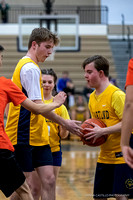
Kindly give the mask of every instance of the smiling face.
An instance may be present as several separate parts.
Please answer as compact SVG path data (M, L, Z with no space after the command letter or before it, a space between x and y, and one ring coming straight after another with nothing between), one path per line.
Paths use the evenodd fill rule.
M55 85L54 81L54 77L50 75L42 74L42 83L44 94L44 95L47 94L48 95L52 95L52 91L53 91Z
M88 64L85 66L84 72L85 72L84 76L86 80L91 88L95 88L99 87L99 86L101 79L101 71L103 70L97 71L96 68L94 66L94 62L92 62Z

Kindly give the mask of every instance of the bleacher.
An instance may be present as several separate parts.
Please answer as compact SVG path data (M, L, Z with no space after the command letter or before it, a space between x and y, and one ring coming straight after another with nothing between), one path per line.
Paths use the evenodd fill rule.
M130 58L130 54L128 46L129 45L127 40L117 39L110 39L110 44L112 51L113 56L115 65L116 67L117 78L119 87L123 90L124 90L125 83L126 79L126 75L128 66L128 63ZM133 53L133 40L131 40L131 53Z
M109 42L107 36L93 36L89 35L91 36L81 36L80 45L80 51L74 52L56 52L53 61L45 61L45 63L41 63L40 66L41 69L45 67L46 68L54 68L59 78L61 75L62 71L67 70L70 72L70 77L73 81L75 85L76 90L81 91L85 85L84 74L82 67L82 63L87 57L92 56L96 54L99 54L104 56L109 60L110 64L110 73L112 77L116 78L116 72L112 55ZM1 75L2 75L8 78L11 78L15 67L18 61L21 57L25 55L26 52L18 52L17 47L17 36L11 35L1 35L0 37L0 41L1 45L3 45L6 50L4 53L3 66L1 70Z

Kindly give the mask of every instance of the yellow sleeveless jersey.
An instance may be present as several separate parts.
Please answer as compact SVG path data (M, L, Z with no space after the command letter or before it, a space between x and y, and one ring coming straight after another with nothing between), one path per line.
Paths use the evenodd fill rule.
M10 103L8 116L6 126L6 132L13 145L20 144L30 145L35 146L41 146L49 144L48 129L45 119L42 115L36 115L27 110L23 107L21 105L15 106L14 107L13 103ZM22 87L20 79L20 71L24 64L32 62L33 63L39 68L39 67L34 61L29 58L22 58L18 63L13 74L12 80L24 93L27 97L27 93L23 87ZM42 99L43 101L43 89L41 86L41 71L40 74L40 84Z
M113 85L111 83L101 94L97 96L94 91L90 96L89 104L89 108L91 113L92 118L97 118L102 120L106 125L108 127L112 126L120 122L122 118L125 100L125 93ZM102 145L99 147L101 148L100 153L98 158L98 162L103 163L112 164L116 164L125 163L125 162L122 155L120 144L120 140L121 134L119 133L115 133L108 135L108 138L106 142Z
M59 126L58 124L54 122L49 120L50 119L46 119L46 120L48 127L49 132L49 136L51 151L54 152L60 151L61 147L61 140L59 132ZM63 105L59 106L61 107L55 109L54 112L58 115L65 119L70 119L68 112L65 106ZM43 101L46 103L44 104L48 104L52 102L54 100L52 99L48 100Z

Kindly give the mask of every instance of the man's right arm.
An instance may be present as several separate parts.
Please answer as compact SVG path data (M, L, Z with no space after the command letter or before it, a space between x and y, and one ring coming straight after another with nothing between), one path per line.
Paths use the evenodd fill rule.
M121 141L121 145L124 158L127 164L132 168L133 168L133 149L130 148L130 140L131 134L133 127L132 112L133 114L133 57L131 60L130 58L128 65L128 69L126 79L126 85L125 83L126 89L126 95L125 106L123 114L122 124Z
M124 158L126 162L129 166L133 168L133 151L130 147L129 145L130 141L131 134L133 127L133 117L132 119L133 111L133 85L129 85L128 87L127 85L126 91L126 95L125 106L123 114L122 124L121 139L121 145Z
M27 98L26 100L21 103L21 105L35 114L44 114L51 111L60 106L65 102L66 98L66 94L63 92L59 92L61 93L58 93L55 97L53 102L49 104L44 104L42 100L37 100L31 101L31 100Z
M45 114L42 114L43 116L55 122L64 127L70 132L76 135L80 136L84 135L79 131L83 128L80 127L81 123L80 121L72 120L66 120L61 117L53 112L49 112Z
M49 104L44 104L41 100L36 102L35 103L31 101L27 98L26 100L21 103L21 105L35 114L40 114L45 117L63 126L69 131L72 133L77 135L80 136L83 134L80 132L81 128L80 126L81 122L73 120L66 120L61 117L50 110L53 110L56 106L57 108L57 103L54 102Z
M123 114L122 125L121 141L121 145L129 146L129 142L131 134L133 127L133 117L132 119L133 111L133 85L129 85L128 87L127 85L126 91L126 95L125 106Z

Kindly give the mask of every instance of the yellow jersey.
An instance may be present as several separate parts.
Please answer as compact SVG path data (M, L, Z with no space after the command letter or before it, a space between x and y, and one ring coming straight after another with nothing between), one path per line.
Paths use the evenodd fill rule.
M6 132L9 137L9 138L13 145L20 144L30 145L35 146L41 146L49 144L48 129L45 119L42 115L36 115L27 110L23 107L21 105L15 106L14 107L13 103L10 103L7 121L6 126ZM12 80L25 94L27 97L27 93L23 87L22 87L20 79L20 73L21 69L26 63L30 63L30 62L34 63L39 69L39 67L34 61L29 58L23 58L22 60L21 58L17 65L13 74ZM41 86L41 70L40 73L40 84L42 100L43 100L43 89Z
M120 122L122 119L123 112L125 100L125 93L118 88L111 84L99 95L95 95L95 90L90 96L89 104L89 108L91 113L91 117L101 119L106 125L108 127L112 126ZM121 133L119 132L117 133L109 134L106 142L100 146L101 150L99 155L98 160L99 163L116 164L125 163L124 159L123 158L121 149L120 145L120 141Z
M49 138L51 150L52 152L56 152L61 150L61 139L59 131L59 124L56 123L48 119L46 119L46 122L48 126L49 134ZM63 105L59 106L61 107L55 109L53 112L54 112L58 115L65 119L70 119L68 112L65 106ZM53 98L49 100L45 100L45 102L44 100L45 104L49 104L49 103L53 102Z

